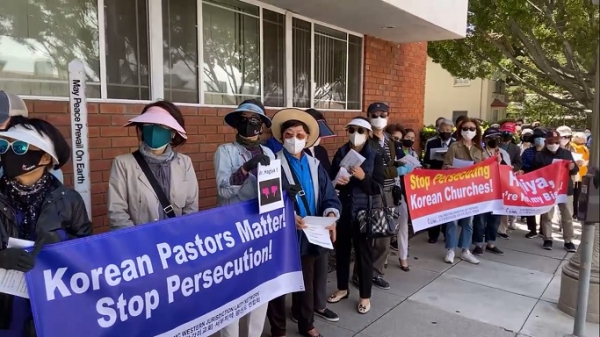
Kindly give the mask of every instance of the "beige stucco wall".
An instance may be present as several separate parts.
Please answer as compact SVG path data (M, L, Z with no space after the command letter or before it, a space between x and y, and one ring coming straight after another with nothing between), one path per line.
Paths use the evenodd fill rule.
M425 103L425 108L424 121L425 125L433 124L438 117L444 117L449 119L453 119L453 111L467 111L469 117L474 117L492 121L492 109L490 105L495 98L505 101L505 95L494 93L495 81L484 79L479 79L471 80L467 85L459 84L455 85L453 76L429 58L428 58L426 74ZM498 119L505 118L505 109L499 109Z

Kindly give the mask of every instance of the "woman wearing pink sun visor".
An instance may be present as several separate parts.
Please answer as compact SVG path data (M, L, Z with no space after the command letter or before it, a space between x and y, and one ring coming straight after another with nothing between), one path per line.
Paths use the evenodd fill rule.
M119 156L115 158L111 169L108 193L108 216L112 230L138 225L192 213L198 212L198 184L191 158L173 149L184 144L187 138L182 112L172 102L160 101L148 105L144 108L141 115L131 119L125 126L135 126L141 143L138 150L132 153Z

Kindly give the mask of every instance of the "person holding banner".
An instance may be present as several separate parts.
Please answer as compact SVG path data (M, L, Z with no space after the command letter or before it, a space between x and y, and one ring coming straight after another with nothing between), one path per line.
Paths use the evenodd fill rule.
M571 151L561 147L561 134L556 131L551 131L546 134L545 147L542 151L536 153L532 166L534 170L550 165L557 160L565 160L568 167L570 176L575 175L579 172L579 168L574 161ZM568 176L567 202L558 203L557 206L560 212L560 219L563 230L564 245L564 249L570 252L576 252L576 248L572 241L574 237L573 221L572 217L573 211L573 180ZM543 248L550 251L553 247L551 212L541 215L541 223L543 227L544 238Z
M522 158L522 167L520 173L522 174L531 172L534 170L533 163L536 153L542 151L545 145L545 130L541 128L536 128L533 132L531 138L533 146L524 150L521 156ZM525 218L529 232L525 236L526 238L531 239L538 237L537 224L537 220L536 216L526 216ZM499 233L498 235L507 240L510 237L505 233ZM540 224L540 229L539 233L543 235L543 228Z
M488 158L482 147L482 133L481 128L477 119L467 117L457 126L458 135L457 141L451 144L444 158L444 168L448 169L452 168L457 159L463 162L478 163ZM444 262L454 264L455 253L454 251L457 247L462 249L461 259L473 264L479 264L479 260L472 255L470 249L473 231L473 217L468 217L459 220L447 223L445 236L447 240L445 244L447 251ZM461 233L457 240L457 227L461 227Z
M367 119L361 116L353 118L346 126L350 141L338 149L334 157L330 174L332 178L337 176L341 169L347 170L341 166L342 161L351 150L358 152L364 159L361 165L347 168L350 178L342 174L336 182L336 187L340 192L339 196L342 204L342 213L338 225L337 232L338 236L335 248L336 254L336 261L337 291L328 298L328 303L337 303L344 299L349 298L349 274L352 244L355 251L355 262L358 272L359 303L357 309L359 313L366 314L371 308L370 300L373 281L373 254L371 241L365 233L361 233L357 215L360 210L367 210L369 197L379 195L384 182L383 158L368 142L372 132L372 127Z
M22 118L10 128L0 133L0 156L4 165L4 175L0 179L0 246L0 268L25 272L33 269L35 256L44 244L50 244L70 239L92 235L92 226L82 197L75 190L65 187L49 170L61 168L69 159L71 152L69 145L59 131L49 123L43 120ZM36 336L29 300L0 293L0 337ZM32 254L18 248L7 248L10 238L32 241L36 243L36 248Z
M0 131L4 131L15 125L23 123L28 116L28 110L24 101L17 95L1 90L0 91ZM56 177L63 184L63 174L61 169L51 169L50 173ZM0 177L4 176L4 171L1 160L0 163Z
M174 104L167 101L159 101L145 106L140 115L132 119L124 126L135 126L141 143L137 151L116 157L111 168L108 192L108 215L111 229L113 230L140 225L168 218L198 212L198 184L191 157L173 150L185 143L187 137L182 113Z
M227 124L237 130L234 142L220 145L214 155L214 162L219 206L233 204L258 198L257 168L259 164L266 165L270 164L271 159L275 159L275 155L268 147L261 145L260 133L263 127L271 128L271 120L266 116L263 105L257 100L252 99L242 102L237 109L227 114L224 119ZM249 336L260 336L263 330L267 309L267 304L263 304L246 315L247 328ZM240 321L236 320L220 331L221 337L240 337Z
M310 243L302 230L305 226L303 218L307 216L328 217L339 218L341 205L336 192L327 172L316 158L305 154L304 150L311 147L319 138L320 128L316 119L306 112L296 109L285 109L279 111L273 116L271 130L274 137L283 143L284 149L276 154L282 165L282 186L294 200L295 214L305 291L292 294L292 317L297 320L299 332L302 336L313 337L322 336L314 326L314 317L316 312L325 318L336 319L337 315L324 307L316 307L317 302L322 302L316 298L325 290L326 285L319 281L316 276L317 272L327 260L326 249ZM271 324L272 337L286 336L285 295L269 302L268 317ZM336 242L336 228L335 223L327 228L330 232L332 242Z

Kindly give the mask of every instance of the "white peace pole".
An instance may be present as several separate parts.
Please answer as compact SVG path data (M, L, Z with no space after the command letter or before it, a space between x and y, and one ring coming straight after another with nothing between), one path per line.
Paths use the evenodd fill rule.
M89 218L92 219L91 208L91 192L90 173L88 129L88 117L86 93L86 77L84 64L80 59L75 59L69 63L68 67L69 73L69 87L71 127L72 151L72 157L74 177L74 188L83 198Z

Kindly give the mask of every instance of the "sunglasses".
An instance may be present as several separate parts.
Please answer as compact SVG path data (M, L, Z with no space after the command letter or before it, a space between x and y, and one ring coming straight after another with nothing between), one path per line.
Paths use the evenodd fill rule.
M462 127L462 131L475 131L478 129L475 127Z
M27 152L29 148L29 144L23 141L17 140L13 142L9 142L8 140L4 139L0 139L0 154L4 154L11 148L14 153L18 155L23 155Z
M362 134L366 133L367 130L365 128L359 127L348 127L348 133L352 134L356 132L360 134Z
M402 139L399 137L392 137L395 142L400 142Z
M370 114L371 118L376 118L380 117L383 118L387 118L388 114L387 112L383 112L379 113L372 113Z
M257 125L262 124L262 120L258 117L244 117L249 123L253 125Z

